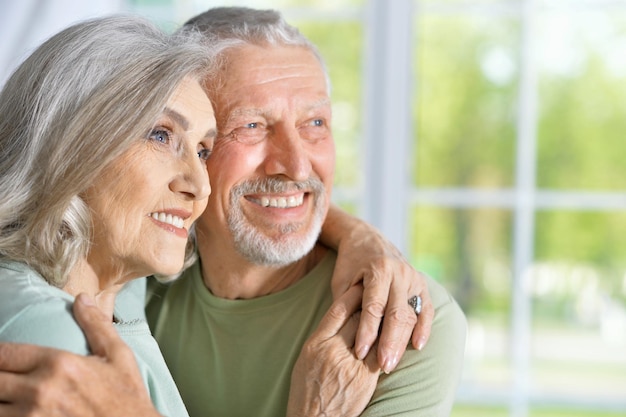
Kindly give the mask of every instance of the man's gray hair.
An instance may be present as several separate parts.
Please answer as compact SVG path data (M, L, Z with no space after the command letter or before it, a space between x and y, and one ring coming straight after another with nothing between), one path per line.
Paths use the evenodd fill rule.
M281 13L272 9L257 9L245 7L216 7L208 10L188 20L181 29L182 32L190 32L197 31L207 38L208 42L223 51L231 48L248 44L260 46L297 46L302 47L312 52L320 63L326 77L327 86L330 91L330 81L325 63L316 46L309 40L295 27L286 22Z
M204 44L187 36L166 34L142 17L118 15L84 21L59 32L40 46L17 68L0 93L0 258L7 258L28 264L53 285L63 287L71 268L90 250L91 220L89 210L81 196L103 170L135 142L145 138L175 90L185 77L192 76L200 80L212 61L212 51Z

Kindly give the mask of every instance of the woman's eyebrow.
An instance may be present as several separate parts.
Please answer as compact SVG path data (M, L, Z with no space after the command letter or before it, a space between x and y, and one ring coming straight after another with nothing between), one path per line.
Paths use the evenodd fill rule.
M172 109L166 107L164 110L164 114L172 119L184 129L182 130L187 130L189 127L189 121L183 115Z
M216 128L211 128L206 132L205 137L207 139L212 139L212 140L216 139L217 136L217 132Z

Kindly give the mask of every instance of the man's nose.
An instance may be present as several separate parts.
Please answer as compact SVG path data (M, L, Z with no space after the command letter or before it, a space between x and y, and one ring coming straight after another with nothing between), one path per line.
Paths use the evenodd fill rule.
M268 152L265 169L267 175L283 175L294 181L304 181L310 177L312 167L309 153L305 146L305 142L300 135L298 129L294 126L288 126L282 125L275 128L270 137L268 143Z

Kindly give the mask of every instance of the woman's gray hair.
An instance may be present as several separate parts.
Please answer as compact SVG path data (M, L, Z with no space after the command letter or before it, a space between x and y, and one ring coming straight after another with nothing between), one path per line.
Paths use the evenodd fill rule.
M221 52L247 44L262 46L297 46L302 47L312 52L319 62L325 74L327 86L330 93L330 78L324 61L316 46L310 41L295 27L287 23L280 12L270 9L256 9L245 7L216 7L208 10L188 20L179 31L182 32L198 32L204 36L210 44L219 48Z
M90 250L91 222L90 213L81 196L105 167L137 141L145 138L180 82L187 76L204 77L215 52L188 34L167 35L142 17L118 15L84 21L59 32L35 50L18 68L6 83L0 95L0 256L27 263L53 285L63 287L70 269Z

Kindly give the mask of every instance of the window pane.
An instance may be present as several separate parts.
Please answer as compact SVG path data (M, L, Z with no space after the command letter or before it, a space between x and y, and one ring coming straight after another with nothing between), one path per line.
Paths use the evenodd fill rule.
M624 135L626 125L626 13L607 10L601 11L589 10L584 13L565 14L561 12L542 15L537 41L541 66L540 79L540 123L538 129L538 187L549 188L600 190L626 190L626 141Z
M422 186L439 186L506 187L513 183L517 73L518 38L519 24L515 19L486 17L481 15L451 16L422 15L417 22L416 46L417 50L414 115L414 131L416 135L412 168L412 180Z
M326 63L331 79L331 94L333 114L333 134L336 146L336 153L335 184L344 187L354 187L358 184L361 173L361 124L362 56L363 29L361 22L343 21L326 21L309 22L299 20L290 22L299 28L319 49Z
M410 259L416 268L426 272L440 282L452 292L466 314L469 326L462 387L465 395L478 393L494 398L507 395L512 383L510 355L510 311L512 283L510 257L511 213L505 210L491 209L468 210L426 207L413 207L410 214Z
M531 290L533 297L533 361L532 370L534 386L546 396L556 398L566 396L581 402L609 404L623 400L626 396L626 288L626 261L622 253L626 245L626 213L571 212L551 211L537 214L537 262L533 269Z

